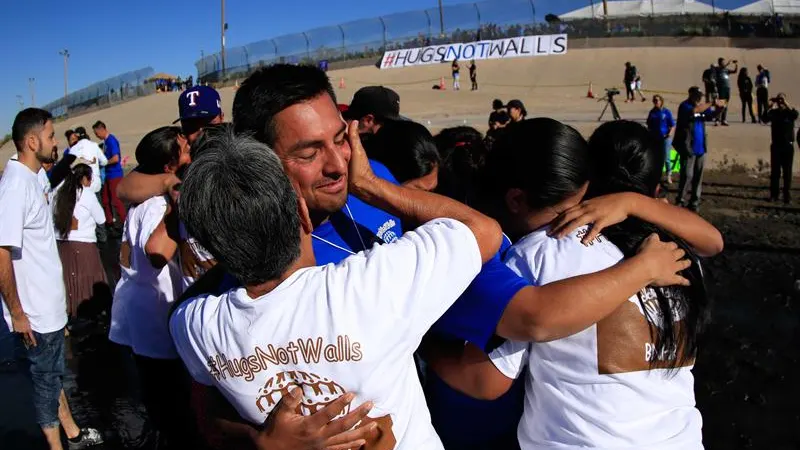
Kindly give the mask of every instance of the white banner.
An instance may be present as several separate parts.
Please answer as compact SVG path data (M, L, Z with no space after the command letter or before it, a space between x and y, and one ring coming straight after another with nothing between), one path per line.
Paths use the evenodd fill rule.
M567 34L553 35L527 36L495 40L487 40L469 43L463 43L439 45L409 49L394 50L385 52L380 65L381 69L397 68L441 63L446 61L461 60L472 60L493 59L555 55L562 55L567 53Z

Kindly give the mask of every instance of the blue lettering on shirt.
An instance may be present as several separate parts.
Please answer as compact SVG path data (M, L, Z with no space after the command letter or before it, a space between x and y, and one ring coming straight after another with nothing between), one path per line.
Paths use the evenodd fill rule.
M110 160L113 156L118 156L120 160L113 164L110 163L105 166L105 175L106 179L114 179L123 177L124 173L121 164L121 153L119 141L117 139L113 134L109 134L107 138L104 141L104 151L106 158Z

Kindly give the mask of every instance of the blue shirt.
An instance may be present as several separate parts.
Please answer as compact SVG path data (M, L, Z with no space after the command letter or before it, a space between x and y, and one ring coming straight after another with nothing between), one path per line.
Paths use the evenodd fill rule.
M688 101L684 101L679 107L678 120L677 128L681 130L686 130L689 134L690 141L691 145L689 149L695 156L701 156L705 154L707 150L706 145L706 135L705 122L712 117L714 111L713 107L706 110L700 113L694 113L695 106Z
M104 141L104 153L107 159L110 159L115 156L119 156L119 162L112 164L110 163L105 166L105 177L110 180L123 177L124 173L121 164L121 154L119 141L117 139L113 134L109 134Z
M648 115L647 122L648 129L654 134L662 138L667 136L671 128L675 126L673 116L670 110L666 108L653 108Z
M331 215L328 221L315 228L312 235L312 243L317 265L324 265L330 263L337 263L354 253L369 249L376 243L390 243L396 241L403 233L400 219L367 204L352 195L348 195L347 203L341 210ZM377 176L395 184L399 184L386 167L380 163L371 160L370 163L373 171Z
M480 272L461 296L434 325L430 331L446 337L467 341L487 351L491 350L490 342L494 336L496 328L506 307L516 293L529 284L504 264L502 260L502 254L512 245L505 235L500 250L491 260L485 263Z
M474 399L451 388L433 372L429 370L426 379L425 391L433 425L444 444L445 448L460 449L513 448L517 441L516 430L523 411L524 385L524 376L515 381L510 390L498 399L491 401ZM436 322L431 331L445 337L468 341L488 352L501 341L492 337L504 311L515 294L530 284L504 265L502 256L512 243L504 236L500 251L490 260L485 263L481 271L454 305Z

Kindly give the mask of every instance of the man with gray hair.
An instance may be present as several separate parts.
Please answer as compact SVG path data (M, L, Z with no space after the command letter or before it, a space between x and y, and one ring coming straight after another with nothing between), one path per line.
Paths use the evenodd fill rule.
M190 233L243 285L219 295L203 295L179 305L169 323L177 350L195 381L218 388L243 418L254 424L262 424L285 395L302 395L301 413L312 414L346 392L355 393L360 402L375 398L374 410L358 425L370 432L357 446L378 444L397 449L442 449L442 445L432 426L412 356L427 329L450 307L500 246L501 230L495 221L460 203L432 193L410 190L379 178L373 172L361 145L353 145L349 165L348 187L355 196L410 223L424 224L390 244L382 244L347 258L337 265L317 266L312 245L312 219L304 198L298 196L279 159L265 144L229 134L208 141L188 171L182 188L180 214ZM351 143L358 143L357 127L351 125L347 133Z

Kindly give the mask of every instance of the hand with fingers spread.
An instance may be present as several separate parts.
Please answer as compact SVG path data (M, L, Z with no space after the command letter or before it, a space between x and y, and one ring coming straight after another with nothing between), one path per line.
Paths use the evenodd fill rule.
M349 163L349 172L348 177L350 189L356 190L365 184L373 181L376 177L370 165L368 157L361 142L358 131L358 121L353 121L348 124L347 136L351 151L351 155Z
M378 426L374 422L362 427L354 428L367 414L373 406L371 402L366 402L342 417L334 420L355 397L352 393L346 393L324 408L309 416L300 415L297 410L302 400L302 389L295 388L282 398L265 423L262 430L253 437L257 450L337 450L358 449L366 443L366 439Z
M580 227L586 225L591 225L591 229L582 239L582 244L587 245L595 239L601 232L606 227L620 223L629 217L635 209L635 194L627 193L617 193L603 196L584 201L577 205L561 213L551 224L551 228L547 235L561 239Z
M676 285L689 286L690 282L679 273L690 266L691 262L685 258L685 251L679 248L677 244L673 242L664 242L660 240L657 234L651 234L640 246L637 256L643 258L643 263L648 265L652 280L649 285L663 287Z

